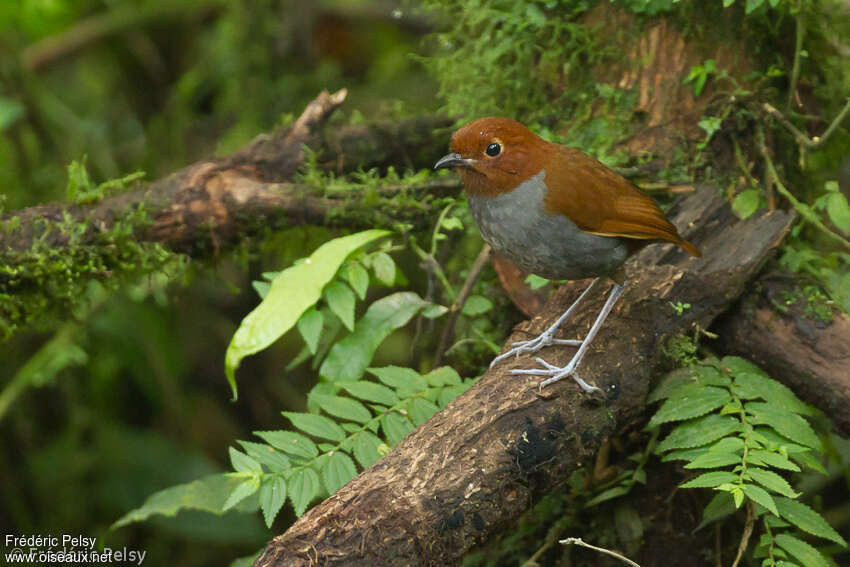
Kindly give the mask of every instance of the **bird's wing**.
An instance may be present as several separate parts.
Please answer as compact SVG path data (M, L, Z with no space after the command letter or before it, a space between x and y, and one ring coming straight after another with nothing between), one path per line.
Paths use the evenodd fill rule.
M565 215L583 231L596 235L640 239L660 239L672 242L695 256L701 256L699 250L681 237L652 198L623 177L579 150L557 145L560 157L549 161L545 182L548 188L545 204L548 211Z

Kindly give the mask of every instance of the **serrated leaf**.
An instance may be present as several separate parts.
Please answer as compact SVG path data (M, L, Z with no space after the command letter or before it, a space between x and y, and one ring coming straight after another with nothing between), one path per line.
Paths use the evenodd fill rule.
M679 425L656 447L656 452L660 453L672 449L698 447L715 441L738 430L741 422L732 417L711 414Z
M707 525L718 520L728 517L736 511L736 507L732 496L727 492L718 492L706 506L703 511L702 519L699 525L695 528L694 533Z
M417 397L411 399L407 405L407 408L411 419L416 426L420 425L432 417L439 409L439 407L433 403L421 397Z
M751 500L762 506L776 515L779 515L773 498L767 491L757 485L744 483L741 488L745 495Z
M735 482L739 478L735 474L724 471L717 471L705 473L681 485L680 488L714 488L722 484Z
M687 469L714 468L723 467L730 465L741 463L741 456L736 454L712 451L709 451L699 456L683 467Z
M414 315L431 304L412 292L400 292L385 297L371 304L362 318L358 320L351 334L334 344L320 368L319 375L328 380L356 380L360 378L373 357L374 353L383 340L395 330L407 324Z
M273 280L268 294L255 309L244 318L232 338L225 355L225 371L235 399L237 395L235 372L244 357L263 350L294 326L301 315L319 300L323 288L333 277L346 257L359 248L390 233L383 230L369 230L332 240L322 245L306 260L283 271Z
M812 410L797 398L792 391L783 384L766 376L750 372L744 372L736 375L733 387L736 394L743 399L750 399L761 398L781 408L804 415L812 415Z
M449 386L445 387L439 391L436 402L442 408L470 388L474 381L470 380L466 380L461 385Z
M709 386L688 392L686 396L668 398L650 420L648 427L654 427L672 421L680 421L704 415L711 411L724 405L732 399L728 391L722 388Z
M755 464L760 464L791 471L799 472L800 468L786 457L778 453L762 449L753 449L748 452L748 462Z
M232 466L236 472L262 473L262 466L256 461L250 457L230 446L229 450L229 454Z
M285 502L286 496L286 482L281 476L272 476L265 479L260 487L259 500L260 505L267 527L271 528L273 522Z
M408 433L414 429L413 425L407 417L397 412L393 411L386 414L381 418L381 425L387 439L391 445L397 445Z
M850 235L850 206L845 196L839 192L834 193L830 193L827 198L827 214L834 225L844 234Z
M776 503L780 516L800 529L805 532L834 542L838 544L846 547L847 543L844 539L821 515L805 504L801 502L787 498L777 497Z
M358 262L351 262L348 266L346 273L346 279L351 287L357 294L361 300L365 299L369 284L369 276L367 270Z
M822 452L821 442L808 422L800 416L778 407L770 403L752 402L745 405L746 412L751 415L752 423L767 425L782 435L795 442Z
M379 280L389 286L393 285L395 281L395 274L396 268L395 263L391 257L384 252L379 252L372 255L372 267L378 280Z
M395 392L386 386L372 382L363 380L359 381L341 381L335 382L335 385L342 387L352 395L362 400L375 403L382 404L386 406L392 406L398 403L399 399Z
M354 292L345 284L339 281L333 281L324 288L324 296L330 309L343 323L350 330L354 330L355 305L356 301Z
M254 494L260 488L260 481L259 477L255 476L245 480L235 487L228 497L221 510L226 511L232 508L248 497Z
M379 447L383 444L382 440L372 433L368 431L364 431L355 435L352 440L352 448L354 456L358 463L364 468L369 467L381 457Z
M282 414L290 420L295 427L310 435L324 439L335 441L340 441L346 436L344 430L334 421L324 416L315 414L291 412L282 412Z
M585 508L589 508L609 500L628 494L631 488L622 485L618 485L604 491L587 501L584 506Z
M791 453L789 452L790 457L795 461L801 465L812 469L824 475L828 474L827 470L824 467L811 453L803 451L805 452Z
M410 368L395 366L389 366L380 368L369 368L368 371L377 377L380 381L389 386L398 390L409 390L418 392L427 388L428 384L419 373Z
M789 483L780 475L772 471L755 467L748 467L746 473L751 479L765 487L784 496L795 499L798 495L791 487Z
M322 470L322 474L327 488L331 495L335 492L349 481L356 476L357 472L354 462L347 454L341 451L336 451L331 453L326 464Z
M433 370L424 376L429 385L433 387L440 387L450 385L459 385L463 382L456 370L448 366L444 366Z
M247 441L238 440L238 442L245 450L248 455L259 463L268 467L271 472L278 472L287 469L291 466L289 459L282 453L269 445Z
M467 299L463 306L461 311L464 315L472 317L484 314L493 308L493 303L488 299L479 295L470 295Z
M297 516L301 516L306 510L310 502L319 494L320 488L320 482L318 474L312 468L304 468L295 472L288 480L287 487L290 499Z
M304 340L312 355L316 354L320 338L324 325L324 317L321 311L312 307L300 317L297 322L297 327L299 332Z
M305 459L311 459L316 457L319 452L314 442L308 438L298 433L280 430L281 431L255 431L254 434L261 438L271 445L287 454Z
M776 535L775 540L777 545L789 553L807 567L829 567L829 563L823 555L815 548L809 544L801 540L786 533L781 533Z
M372 414L363 404L356 400L333 395L319 394L313 392L308 395L310 400L317 404L322 410L329 414L339 418L360 423L365 423L372 419Z

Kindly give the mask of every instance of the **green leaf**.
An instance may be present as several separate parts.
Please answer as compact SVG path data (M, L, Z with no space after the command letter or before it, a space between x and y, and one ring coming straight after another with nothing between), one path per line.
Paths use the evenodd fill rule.
M331 495L335 492L349 481L356 476L357 472L354 462L347 454L341 451L335 451L330 454L327 462L322 471L326 487Z
M745 13L748 15L763 5L764 0L746 0L746 4Z
M776 535L775 540L778 546L786 551L798 560L803 565L807 567L829 567L829 563L823 555L815 548L809 544L801 540L786 533L781 533Z
M733 389L738 396L744 399L750 399L761 398L783 409L805 415L812 415L812 410L797 398L793 392L783 384L760 373L745 372L736 375Z
M789 483L780 475L772 471L755 467L748 467L745 474L756 482L773 491L790 498L796 498L798 495L791 487Z
M740 428L740 422L732 417L712 414L678 425L658 446L655 452L660 453L671 449L697 447L707 444L736 431Z
M733 514L737 509L731 495L727 492L718 492L704 509L702 519L699 525L695 528L695 532L709 524L727 517Z
M410 400L407 406L409 412L409 416L415 425L417 426L423 423L432 417L439 409L439 407L433 403L421 397L417 397Z
M309 349L312 356L316 354L319 341L324 324L324 317L321 311L312 307L300 317L297 322L297 327L301 335Z
M192 482L171 487L150 495L140 507L130 511L110 526L114 529L136 522L144 521L155 514L173 517L181 510L191 509L204 511L219 515L223 513L223 507L228 497L236 487L244 481L244 476L220 473L208 476ZM256 510L256 503L246 500L237 506L238 510L245 512Z
M354 326L355 308L356 299L353 291L345 284L339 281L333 281L324 288L324 295L329 307L334 314L338 316L343 323L349 330L353 330Z
M366 381L339 381L334 384L343 388L354 396L362 400L375 403L382 404L386 406L392 406L398 403L399 399L395 392L386 386L372 382Z
M395 274L396 268L395 263L391 257L384 252L379 252L372 255L372 266L378 280L389 286L393 285L395 281Z
M697 364L687 368L679 369L672 372L649 394L647 401L651 403L674 396L683 396L692 389L699 389L705 386L727 386L731 385L731 379L712 366Z
M800 529L805 532L834 542L842 546L846 547L847 543L844 539L821 515L805 504L798 501L787 498L777 497L776 504L780 516Z
M536 290L541 288L548 284L550 281L549 279L543 278L534 274L529 274L524 281L532 290Z
M260 488L260 480L258 476L254 476L245 480L234 488L225 502L222 508L223 512L232 508L248 497L254 494Z
M320 375L327 380L356 380L360 378L370 362L377 348L390 333L408 323L415 314L431 304L412 292L399 292L383 298L372 303L365 314L356 324L353 332L335 344L320 368Z
M263 350L294 326L301 315L319 300L323 288L332 278L348 255L365 245L390 233L383 230L369 230L332 240L322 245L306 260L283 271L273 280L268 294L255 309L242 320L227 349L225 359L225 370L235 399L237 395L235 372L244 357Z
M629 493L631 486L618 485L604 491L587 501L584 506L585 508L589 508L604 502L624 495Z
M423 377L431 387L440 387L450 385L459 385L463 382L456 370L448 366L444 366L431 371Z
M259 492L259 501L266 525L270 529L275 518L284 504L286 497L286 482L281 476L271 476L264 479Z
M365 469L370 466L382 456L378 448L383 444L382 440L372 433L368 431L364 431L355 434L352 440L352 447L354 456L358 463Z
M758 210L760 202L760 190L755 188L743 191L734 197L731 205L734 212L742 219L746 219L753 215Z
M683 467L686 469L713 468L717 468L740 463L742 459L740 455L736 454L711 451L707 451Z
M250 457L230 446L229 450L229 454L232 466L236 472L261 473L262 469L261 465L256 461Z
M778 453L762 449L753 449L748 452L748 462L752 464L761 465L767 465L776 468L792 471L799 472L800 468L786 457Z
M254 434L263 439L271 445L287 454L305 459L311 459L316 457L319 452L314 442L308 438L298 433L280 430L281 431L254 431Z
M347 420L361 423L365 423L372 419L372 414L363 404L356 400L338 396L329 395L314 393L310 393L308 397L312 401L316 403L322 410L334 416Z
M738 479L737 475L724 471L717 471L705 473L681 485L680 488L714 488L723 484L736 482Z
M315 414L290 412L282 412L282 414L290 420L295 427L313 436L334 441L340 441L346 436L344 430L335 422L327 417Z
M493 308L492 302L488 299L479 295L470 295L462 307L462 314L472 317L483 314L489 311Z
M287 487L290 499L297 516L301 516L306 510L310 502L319 494L320 488L320 482L318 474L312 468L302 468L294 473L289 479Z
M395 366L389 366L380 368L369 368L368 371L377 377L380 381L389 386L398 390L410 390L418 392L427 388L428 384L419 373L410 368Z
M357 294L361 300L365 299L369 284L369 276L367 270L358 262L351 262L348 266L346 273L346 278L349 284Z
M381 418L381 423L383 431L391 445L397 445L408 433L414 429L413 425L407 417L397 412L393 411L386 414Z
M745 409L752 417L753 423L768 425L784 436L793 441L822 452L823 448L819 439L810 425L804 418L777 407L771 403L752 402L745 405Z
M778 512L774 500L767 491L756 485L752 484L745 484L741 487L745 495L751 500L762 506L777 516Z
M850 235L850 206L845 196L841 193L829 193L827 200L827 214L834 225L844 234Z
M654 427L667 422L684 420L705 415L709 412L724 405L732 399L728 391L722 388L709 386L688 392L687 396L668 398L650 420L648 427Z
M24 105L10 98L0 96L0 132L6 129L13 124L24 115L25 109Z
M282 453L269 445L247 441L238 440L238 442L245 450L248 455L259 463L268 467L271 472L280 472L289 468L291 464L288 458Z
M255 290L261 299L265 298L270 290L271 284L267 282L263 281L252 281L252 286Z

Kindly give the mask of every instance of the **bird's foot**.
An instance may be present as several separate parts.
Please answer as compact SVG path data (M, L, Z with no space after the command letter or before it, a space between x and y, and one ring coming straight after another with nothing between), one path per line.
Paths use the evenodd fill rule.
M575 356L565 367L559 367L549 363L537 356L536 361L543 366L543 368L531 369L513 369L509 372L514 375L527 375L550 376L538 385L541 390L546 386L556 382L568 376L572 378L585 392L590 393L602 390L598 387L590 385L579 377L576 373L576 369L578 365L578 356Z
M581 347L582 341L577 340L557 339L554 336L558 328L554 325L535 338L527 341L521 341L512 343L513 348L506 352L494 358L491 362L489 367L492 368L500 362L509 358L512 356L517 357L521 354L535 352L547 346L556 345L565 345L575 347Z

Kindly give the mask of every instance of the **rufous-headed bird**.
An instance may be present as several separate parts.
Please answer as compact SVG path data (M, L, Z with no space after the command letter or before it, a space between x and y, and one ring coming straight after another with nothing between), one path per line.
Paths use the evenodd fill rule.
M602 324L624 290L625 276L623 265L627 258L650 240L664 240L674 243L694 256L701 256L698 249L679 235L652 198L623 177L580 150L545 141L519 122L507 118L489 117L470 122L455 132L451 141L451 152L437 162L433 168L456 168L465 187L470 211L485 240L496 251L522 268L545 278L573 280L596 277L591 284L551 327L534 339L515 343L512 349L494 359L490 367L511 356L556 344L575 346L578 350L566 366L558 367L536 358L543 368L511 370L513 374L549 376L539 384L541 388L568 376L572 377L584 391L591 392L600 389L582 380L575 372ZM556 339L555 334L591 290L608 280L613 280L613 287L602 309L583 341Z

